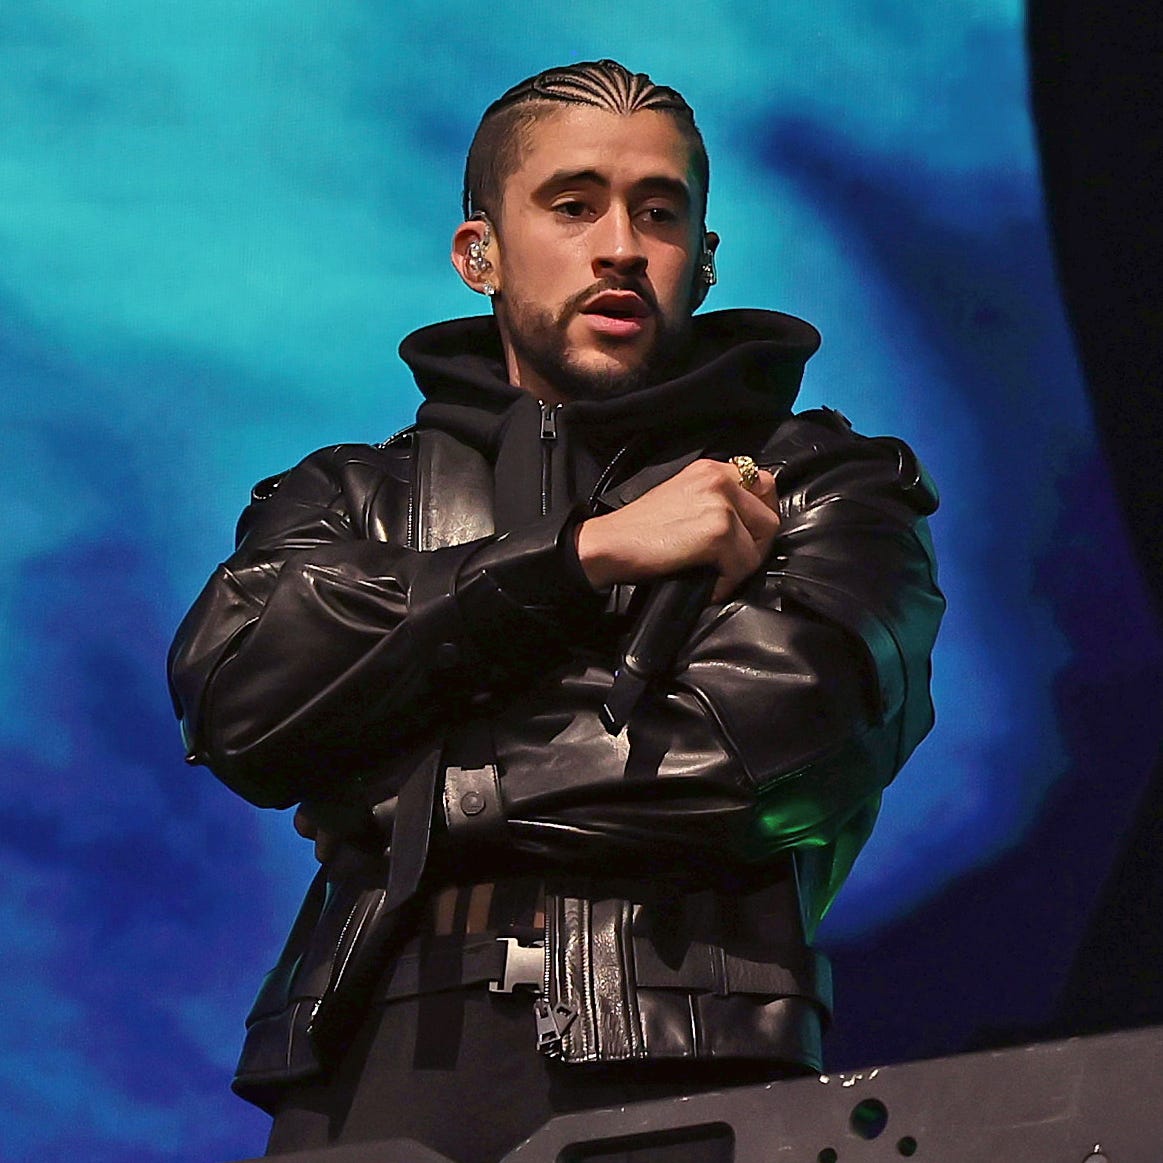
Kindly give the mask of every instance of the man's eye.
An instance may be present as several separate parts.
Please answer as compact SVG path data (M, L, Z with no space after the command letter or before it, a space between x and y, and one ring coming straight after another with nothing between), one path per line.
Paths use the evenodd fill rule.
M578 200L570 200L558 203L554 207L554 211L568 218L580 218L584 216L588 209L587 205L583 202Z
M679 216L672 208L665 206L647 207L642 213L645 218L650 222L657 225L675 223Z

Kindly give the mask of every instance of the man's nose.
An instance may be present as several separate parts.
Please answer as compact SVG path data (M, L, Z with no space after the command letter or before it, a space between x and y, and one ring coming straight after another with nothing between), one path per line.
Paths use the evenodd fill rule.
M647 259L641 240L628 211L625 207L611 206L602 217L594 238L593 267L594 273L599 277L613 273L626 274L643 274L647 266Z

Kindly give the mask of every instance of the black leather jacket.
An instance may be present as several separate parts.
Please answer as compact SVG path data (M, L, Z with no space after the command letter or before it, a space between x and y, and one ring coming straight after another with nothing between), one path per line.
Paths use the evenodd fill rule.
M259 486L239 524L237 550L215 573L179 630L170 658L171 687L191 756L256 805L285 807L303 800L371 813L392 850L322 878L253 1014L243 1081L310 1075L331 1012L343 1012L342 978L382 973L387 939L356 969L351 947L431 885L471 867L483 880L531 870L548 883L545 993L566 1022L552 1048L569 1062L649 1057L786 1058L818 1067L818 1033L830 1000L826 969L808 947L814 929L872 828L882 791L932 725L928 660L943 607L924 518L937 507L934 489L910 450L897 439L861 437L830 410L790 415L802 368L818 339L806 323L769 312L719 312L696 318L695 340L677 375L625 398L547 408L507 384L492 321L468 319L421 330L400 348L427 397L416 429L379 446L333 446ZM782 524L767 565L726 602L706 608L668 675L637 706L625 731L611 737L597 716L636 606L632 589L593 594L573 554L573 527L588 514L625 505L694 458L746 452L775 472ZM466 785L484 807L461 812Z

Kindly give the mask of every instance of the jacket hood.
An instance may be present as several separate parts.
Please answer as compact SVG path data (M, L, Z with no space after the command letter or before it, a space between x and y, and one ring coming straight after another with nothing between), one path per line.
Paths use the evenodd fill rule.
M618 397L568 402L561 411L571 428L613 440L645 432L732 424L787 416L798 393L805 363L820 345L817 330L802 319L774 311L735 309L695 315L685 359L669 379ZM407 336L398 349L426 400L417 414L420 425L444 428L487 453L493 450L510 408L529 395L509 383L498 329L492 316L476 316L430 325Z

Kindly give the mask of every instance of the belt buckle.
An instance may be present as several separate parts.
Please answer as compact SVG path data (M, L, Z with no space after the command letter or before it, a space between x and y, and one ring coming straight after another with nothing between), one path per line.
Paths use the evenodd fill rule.
M506 945L503 978L499 981L489 981L488 986L490 992L499 993L512 993L520 987L531 988L538 992L543 988L545 947L539 945L529 946L521 945L515 937L500 937L496 939Z

